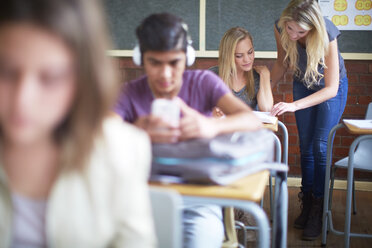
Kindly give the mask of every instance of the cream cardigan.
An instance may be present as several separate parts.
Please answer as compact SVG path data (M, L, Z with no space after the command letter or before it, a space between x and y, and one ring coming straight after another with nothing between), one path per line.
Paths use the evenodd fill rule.
M144 248L156 246L155 236L150 207L147 182L151 155L149 139L145 133L119 119L105 120L103 138L97 139L88 165L83 173L75 171L61 174L56 181L49 196L46 214L46 231L48 247L77 247L81 248L106 247ZM11 237L12 211L12 202L5 174L0 164L0 247L10 247Z

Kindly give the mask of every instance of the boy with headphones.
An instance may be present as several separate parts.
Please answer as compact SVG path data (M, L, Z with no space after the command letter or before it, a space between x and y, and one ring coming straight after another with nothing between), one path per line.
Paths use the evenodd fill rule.
M144 66L146 75L124 85L117 104L115 110L124 120L134 124L147 132L154 143L168 143L195 138L211 138L217 135L230 132L256 130L260 128L261 124L249 107L233 95L229 89L219 77L208 71L196 70L185 70L186 66L191 66L195 59L195 52L191 45L191 41L187 32L187 26L179 17L166 13L151 15L143 20L140 26L135 30L139 43L134 50L133 60L135 64ZM184 247L221 247L224 236L221 210L218 206L210 205L197 205L185 203L183 215L184 229ZM154 100L160 98L173 99L175 104L179 105L182 116L178 124L170 123L159 117L151 114L151 105ZM214 107L220 108L226 116L225 118L211 118L212 111Z

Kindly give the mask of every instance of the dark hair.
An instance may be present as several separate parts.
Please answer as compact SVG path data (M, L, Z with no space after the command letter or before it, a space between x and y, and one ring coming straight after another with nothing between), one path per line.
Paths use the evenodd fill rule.
M141 24L137 27L136 32L141 52L142 56L146 51L160 51L181 50L186 52L187 47L189 38L188 37L188 33L187 26L180 17L167 13L156 13L158 14L153 14L144 19Z
M82 167L85 163L93 147L93 140L101 133L103 120L110 111L116 97L117 85L116 74L111 59L105 54L110 44L100 1L94 0L8 0L0 2L0 28L10 24L29 24L47 31L61 38L67 45L74 55L76 78L76 94L72 107L61 125L56 127L55 134L56 141L60 144L64 153L63 160L63 166Z

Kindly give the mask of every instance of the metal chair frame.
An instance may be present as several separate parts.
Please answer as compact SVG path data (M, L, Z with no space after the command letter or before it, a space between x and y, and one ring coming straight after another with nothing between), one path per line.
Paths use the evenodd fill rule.
M358 150L367 149L371 146L372 148L372 135L362 135L356 138L352 143L349 150L349 157L336 162L334 167L331 173L331 163L333 139L336 131L345 125L341 123L333 127L328 135L327 148L327 160L326 165L325 186L324 197L323 216L322 239L322 245L325 246L327 237L327 231L330 231L335 234L344 236L344 247L348 248L350 244L350 237L357 237L372 238L372 234L350 233L351 213L351 205L353 201L353 208L355 214L356 212L354 173L354 169L365 170L372 171L372 163L370 167L366 164L355 164L355 160L359 160L354 156L358 156ZM336 167L342 167L347 168L347 193L345 217L345 221L344 232L338 231L333 227L331 207L333 186L334 186L334 171ZM370 103L367 110L366 119L372 119L372 103ZM362 147L368 145L368 148Z

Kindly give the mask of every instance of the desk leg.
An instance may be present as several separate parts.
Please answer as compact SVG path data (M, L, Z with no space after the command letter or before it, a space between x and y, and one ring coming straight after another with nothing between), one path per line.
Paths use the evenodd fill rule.
M213 204L221 206L226 207L232 206L246 211L253 215L253 216L257 222L258 230L258 247L263 248L269 248L270 238L270 232L268 219L265 213L261 207L255 203L247 201L231 199L223 198L210 198L190 196L181 196L185 199L192 201L196 203L205 204Z
M280 121L278 121L278 125L282 128L283 134L283 163L287 165L288 165L288 138L288 131L285 125Z
M351 146L349 152L348 168L347 181L347 188L346 207L345 216L344 237L344 247L347 248L349 247L350 237L350 232L351 214L351 210L352 192L353 172L353 168L354 152L356 145L354 144L356 140L355 139Z
M329 186L330 180L330 176L332 152L333 143L332 141L336 130L344 126L342 123L333 127L330 132L328 136L327 147L326 169L325 176L324 203L323 207L322 228L322 239L321 243L324 247L326 244L328 225L329 203L329 192L330 188Z
M269 184L269 188L270 206L270 220L273 221L273 218L275 209L275 199L273 198L272 185L272 174L270 171ZM275 144L275 162L280 163L281 163L281 161L282 155L281 157L282 152L280 140L273 132ZM263 207L263 205L261 202L261 207ZM275 193L276 191L276 185L275 187Z
M277 172L275 183L275 201L274 216L273 225L272 248L276 248L287 247L287 225L288 219L287 221L288 211L288 190L286 176L287 172Z

